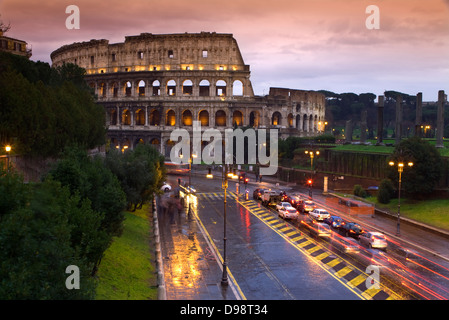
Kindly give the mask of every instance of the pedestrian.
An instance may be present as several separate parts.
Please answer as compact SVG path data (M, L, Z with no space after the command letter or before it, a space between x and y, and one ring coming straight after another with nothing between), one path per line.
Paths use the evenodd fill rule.
M262 175L260 173L259 177L259 181L262 182Z

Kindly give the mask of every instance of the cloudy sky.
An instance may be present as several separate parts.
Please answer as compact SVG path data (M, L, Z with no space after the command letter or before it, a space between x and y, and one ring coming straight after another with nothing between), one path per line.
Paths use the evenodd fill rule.
M437 101L438 90L449 92L449 0L229 0L225 1L209 0L110 0L106 1L68 0L0 0L1 19L13 27L6 35L27 41L33 50L32 60L50 62L50 53L62 45L93 39L108 39L110 43L123 42L126 35L137 35L143 32L158 34L210 31L220 33L232 33L237 41L246 64L251 66L251 79L256 95L268 94L269 87L284 87L296 89L362 93L371 92L379 96L386 90L395 90L414 95L423 91L423 101ZM77 5L80 10L80 30L67 30L65 22L68 16L65 12L68 5ZM365 11L369 5L376 5L380 11L380 29L369 30L365 23L370 14Z

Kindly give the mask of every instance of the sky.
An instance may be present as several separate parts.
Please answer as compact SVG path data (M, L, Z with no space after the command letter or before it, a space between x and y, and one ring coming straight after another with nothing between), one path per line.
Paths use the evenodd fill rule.
M380 96L388 89L415 95L422 91L424 101L437 101L439 89L449 93L449 0L229 0L225 1L209 0L110 0L106 1L68 0L0 0L0 19L12 26L7 36L27 41L33 52L32 60L51 63L50 53L63 45L94 39L108 39L110 43L124 42L126 36L146 32L155 34L212 32L233 34L238 43L244 60L251 68L251 80L256 95L267 95L270 87L281 87L306 90L326 90L338 93L353 92L357 94L370 92ZM77 5L80 11L80 29L66 29L66 20L70 14L65 11L68 5ZM372 11L366 11L369 5L375 5L379 10L379 29L367 28L366 21L372 22Z

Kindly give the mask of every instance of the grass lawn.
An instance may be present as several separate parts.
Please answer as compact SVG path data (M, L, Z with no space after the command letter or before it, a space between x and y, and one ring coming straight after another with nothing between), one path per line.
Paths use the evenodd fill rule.
M115 239L112 245L107 249L99 267L98 274L98 284L96 292L96 300L157 300L157 287L156 289L157 276L155 273L155 267L152 261L152 251L150 247L150 223L149 218L148 205L144 205L142 209L135 212L125 212L124 230L122 236Z
M449 199L431 199L423 200L405 199L401 198L401 206L400 211L402 216L443 229L449 230ZM371 197L366 199L376 204L376 207L386 209L393 213L397 212L398 199L392 199L388 205L378 203L376 197Z

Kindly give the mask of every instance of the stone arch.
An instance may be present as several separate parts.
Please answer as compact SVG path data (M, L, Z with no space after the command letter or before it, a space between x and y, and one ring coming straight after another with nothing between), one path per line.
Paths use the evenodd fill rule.
M172 79L172 80L167 81L166 90L166 94L170 96L175 96L176 94L176 81Z
M117 82L113 82L110 87L111 92L111 96L115 97L114 98L118 97L118 89L119 87Z
M152 95L155 96L159 96L160 94L160 81L158 80L154 80L152 83Z
M274 126L280 126L282 122L282 117L280 112L276 111L277 112L274 112L272 116L271 123Z
M249 125L252 127L258 127L260 124L260 112L258 111L252 111L250 114L249 121Z
M313 132L314 127L313 126L313 116L312 113L309 117L308 132Z
M209 126L209 112L207 110L203 110L199 112L198 117L198 118L200 122L202 127L206 127Z
M126 97L130 97L132 94L132 82L130 81L126 81L124 85L124 92Z
M161 121L161 118L159 110L155 109L152 109L149 114L149 125L152 126L159 126Z
M303 130L304 132L308 132L309 127L308 125L309 123L307 114L304 114L303 119Z
M233 83L232 92L233 90L232 95L235 96L243 96L244 92L243 86L243 82L240 80L235 80Z
M102 98L105 98L107 93L106 84L103 82L101 82L98 88L98 96Z
M199 96L210 96L210 82L208 80L204 79L200 81L199 86Z
M301 116L298 114L296 117L296 128L299 130L301 127Z
M233 113L232 117L233 117L232 123L233 127L234 125L238 126L242 126L243 124L243 113L241 111L237 110L236 109Z
M181 122L183 126L192 126L193 124L193 116L192 112L188 109L187 109L182 112Z
M145 125L145 111L141 109L138 109L135 113L135 124L138 125L142 126Z
M145 96L146 90L146 82L144 80L140 80L138 83L138 95L141 96Z
M125 125L131 125L131 113L129 109L125 109L124 111L123 109L122 116L122 124Z
M109 124L112 125L117 125L117 111L115 109L111 109L113 110L110 110L109 115L110 116L109 119Z
M183 81L182 86L182 91L184 95L192 95L193 93L193 82L189 79L187 79Z
M227 83L223 80L218 80L216 83L216 96L226 96Z
M288 114L287 119L287 123L289 128L293 128L294 127L293 114L289 113L291 114Z
M222 110L218 110L215 115L215 126L226 126L227 124L227 117L226 112Z
M176 115L174 110L170 109L171 110L167 110L166 115L166 126L175 126L176 124Z

